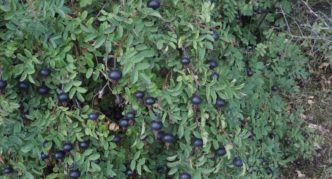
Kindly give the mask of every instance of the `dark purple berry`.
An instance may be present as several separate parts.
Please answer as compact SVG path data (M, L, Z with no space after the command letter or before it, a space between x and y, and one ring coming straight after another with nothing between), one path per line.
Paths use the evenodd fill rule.
M64 143L63 146L63 151L68 152L72 150L73 149L73 145L70 143Z
M236 167L242 167L243 166L243 162L241 158L237 156L237 158L236 156L233 160L233 165Z
M192 104L196 105L200 105L202 101L202 98L201 97L197 95L193 95L191 98L191 100Z
M130 120L130 119L134 119L135 117L135 112L129 112L126 114L126 118Z
M145 104L147 105L151 105L155 104L156 100L154 97L146 97L145 100Z
M129 168L126 172L126 174L129 178L130 177L134 176L134 172L130 169Z
M122 128L127 128L129 126L129 122L127 118L123 118L119 120L119 126Z
M68 102L69 101L69 97L68 93L62 92L58 94L58 101L62 103Z
M223 107L224 107L226 103L227 102L223 99L219 98L216 99L216 105L215 103L216 107L220 107L218 108Z
M185 56L181 58L181 63L182 65L186 65L190 64L190 58Z
M99 114L95 112L92 112L88 114L88 118L91 120L97 120L99 116Z
M170 144L174 142L174 136L173 135L169 133L165 133L162 139L164 143L165 141L166 144Z
M225 155L227 153L225 147L221 146L223 147L218 148L216 151L216 155L221 157Z
M5 89L7 85L7 81L0 79L0 90L4 90Z
M135 93L135 97L138 99L143 99L143 98L145 95L146 94L142 91L136 91Z
M213 72L211 75L211 80L218 80L219 76L220 75L216 72Z
M63 159L65 155L63 151L56 151L54 154L54 158L58 160L62 160Z
M191 179L191 175L189 174L190 173L184 172L179 175L179 179Z
M49 158L49 156L43 152L40 154L40 159L43 160L45 160Z
M73 170L70 170L69 173L69 177L72 179L76 179L80 177L81 175L80 171L77 169Z
M39 73L40 75L44 77L48 77L50 74L50 69L45 67L41 69Z
M218 41L220 37L220 36L217 31L213 31L212 38L213 36L214 41Z
M85 141L80 141L79 144L79 148L84 150L88 148L90 144L90 141L88 140L83 140Z
M117 145L121 140L121 139L120 135L115 135L112 140L112 142L116 143Z
M203 140L199 138L195 138L193 141L192 145L195 147L202 147L203 145Z
M254 73L251 68L248 68L246 71L248 77L254 76L253 75Z
M163 128L163 125L161 121L153 120L151 123L151 128L156 131L158 131Z
M154 9L155 10L159 8L160 6L160 0L149 0L147 3L147 7L150 8Z
M13 169L11 165L8 165L4 167L3 172L4 175L8 175L12 173L13 171Z
M28 89L29 87L29 83L26 81L19 81L18 84L18 88L23 91Z
M274 92L278 91L278 86L277 85L273 85L271 88L272 91Z
M116 81L120 80L122 77L122 72L120 70L116 69L113 69L108 72L108 76L111 80Z
M206 63L206 65L207 63L210 69L214 69L214 68L218 67L218 63L217 60L213 59L209 59L211 60L207 60Z
M47 86L43 85L39 87L38 86L37 92L41 95L47 95L49 91L49 88Z

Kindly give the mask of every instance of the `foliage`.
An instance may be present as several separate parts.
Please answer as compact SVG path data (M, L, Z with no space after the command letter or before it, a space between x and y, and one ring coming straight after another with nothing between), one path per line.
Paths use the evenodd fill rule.
M194 178L216 178L245 177L262 178L279 176L279 168L301 157L309 157L312 150L312 137L299 118L300 108L289 105L286 95L299 91L295 80L307 77L305 68L307 60L297 45L291 42L285 34L274 31L271 27L278 18L273 11L277 6L290 7L286 0L249 3L243 0L197 1L192 0L180 1L161 1L161 7L155 10L146 7L147 1L105 1L82 0L78 1L2 0L0 4L0 53L1 79L6 80L8 84L0 97L0 148L2 167L12 165L14 172L10 175L15 178L65 178L71 170L79 169L83 178L100 178L108 176L123 178L133 170L135 178L153 178L171 176L178 177L180 173L187 172ZM161 131L153 131L150 126L152 120L162 120L162 130L175 136L175 142L158 141L154 135L162 135ZM153 96L158 102L150 106L134 96L137 90L145 91L145 96ZM65 153L64 160L56 160L54 154L63 148L65 142L74 143L74 149ZM113 69L121 69L122 77L119 81L109 79L109 71ZM127 113L135 110L135 118L128 127L122 123ZM62 93L69 94L70 102L60 102L57 96ZM192 95L199 95L203 101L198 105L192 105ZM20 80L30 83L27 91L17 87ZM215 151L224 145L227 156L217 156ZM51 70L49 77L40 75L40 71L44 66ZM188 65L181 65L180 61L183 56L188 56L192 62ZM193 147L194 138L202 139L203 147ZM78 148L81 141L90 141L89 149ZM239 158L244 162L242 167L234 166L234 158ZM91 112L99 113L98 120L88 120ZM213 68L206 62L211 59L217 60L218 66ZM49 94L40 95L40 86L49 88ZM224 107L216 107L216 101L222 99L227 103ZM48 155L49 159L41 160L41 153ZM219 78L211 78L213 73L218 73Z

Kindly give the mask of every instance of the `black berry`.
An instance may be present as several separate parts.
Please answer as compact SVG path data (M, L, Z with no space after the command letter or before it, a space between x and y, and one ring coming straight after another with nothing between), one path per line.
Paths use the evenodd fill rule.
M108 72L108 76L111 80L116 81L120 80L122 77L122 72L120 70L116 69L113 69Z
M184 172L179 175L179 179L191 179L191 175L189 174L190 173Z
M118 144L121 140L121 139L120 135L115 135L112 140L114 143Z
M190 58L185 56L181 58L181 63L182 65L186 65L190 64Z
M163 128L163 125L161 121L153 120L151 123L151 128L156 131L158 131Z
M43 95L47 95L49 91L49 88L47 86L43 85L41 87L40 85L37 89L38 94Z
M155 104L156 100L154 97L146 97L145 100L145 104L147 105L151 105Z
M126 174L129 178L130 177L134 176L134 172L130 169L129 168L126 172Z
M135 97L138 99L142 99L145 95L146 94L142 91L139 91L139 90L135 92Z
M7 84L8 83L4 80L0 79L0 90L4 90L6 88Z
M90 142L89 140L86 140L79 142L79 148L85 150L85 149L89 148Z
M246 71L248 77L254 76L253 75L254 73L251 68L248 68Z
M129 126L129 122L127 118L123 118L119 120L119 126L123 128L127 128Z
M227 153L225 147L221 146L223 147L218 148L215 153L216 153L216 155L221 157L222 156L223 156Z
M195 138L193 141L192 145L195 147L202 147L203 145L203 140L199 138Z
M54 158L58 160L62 160L63 159L65 155L63 151L56 151L54 154Z
M40 154L40 159L43 160L45 160L49 158L49 156L43 152Z
M69 97L68 93L62 92L58 94L58 101L62 103L68 102L69 101Z
M63 146L63 151L68 152L72 150L73 148L73 147L72 143L64 143Z
M130 120L130 119L134 119L135 117L135 113L133 112L129 112L126 114L126 118Z
M70 170L69 173L69 177L73 179L79 178L81 174L79 170L77 169L73 170Z
M99 116L99 114L95 112L92 112L88 114L88 118L91 120L97 120Z
M147 7L150 8L154 9L155 10L159 8L160 6L160 0L149 0L147 3Z
M233 165L236 167L242 167L243 166L243 162L241 158L237 156L237 158L236 156L233 160Z
M8 165L4 167L3 172L4 175L8 175L12 173L13 171L13 169L11 165Z
M200 105L202 101L202 98L201 97L197 95L193 95L191 98L191 100L192 104L196 105Z
M163 136L162 141L163 139L163 142L167 143L165 144L170 144L174 142L174 136L173 135L169 133L165 133Z
M207 65L208 63L209 68L212 69L216 68L218 65L218 64L217 60L213 59L209 59L211 60L207 60L206 63Z
M276 85L272 85L271 90L274 92L278 91L278 86Z
M216 105L215 103L216 107L220 107L218 108L223 107L224 107L226 103L227 102L223 99L219 98L216 99Z
M45 67L41 69L39 73L40 75L44 77L48 77L50 74L50 69Z
M218 80L219 76L220 75L216 72L213 72L211 75L211 80Z
M18 86L19 89L23 91L28 89L29 87L29 83L26 81L19 81L17 86Z

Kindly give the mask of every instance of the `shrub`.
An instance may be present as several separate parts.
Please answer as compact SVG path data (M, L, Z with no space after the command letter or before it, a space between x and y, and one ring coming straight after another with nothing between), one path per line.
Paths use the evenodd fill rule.
M273 11L280 6L289 7L287 1L245 3L241 0L203 1L157 1L100 1L86 0L74 1L2 0L0 8L0 62L1 66L0 127L0 159L4 174L19 178L44 177L51 178L78 177L89 178L93 177L138 178L177 177L184 178L279 177L279 168L301 157L310 157L313 138L299 118L302 109L288 102L287 95L298 92L296 80L308 76L305 68L307 60L301 53L300 49L282 33L274 31L272 27L278 18Z

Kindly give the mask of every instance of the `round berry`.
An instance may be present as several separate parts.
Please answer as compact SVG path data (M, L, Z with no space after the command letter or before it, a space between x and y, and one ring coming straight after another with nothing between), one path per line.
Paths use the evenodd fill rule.
M134 119L135 117L135 113L133 112L129 112L126 114L126 118L130 120L130 119Z
M196 105L200 105L202 101L202 98L201 97L197 95L193 95L191 98L191 100L192 104Z
M127 118L123 118L119 120L119 126L123 128L127 128L129 126L129 122Z
M216 155L222 157L220 156L224 156L226 154L226 150L225 147L221 146L223 147L218 148L216 151Z
M3 172L4 175L8 175L12 173L13 171L13 169L11 165L8 165L4 167Z
M213 36L214 41L218 41L220 37L220 36L217 31L213 31L212 38Z
M191 175L189 174L190 173L184 172L179 175L179 179L191 179Z
M254 76L253 75L254 73L251 68L248 68L246 71L248 77Z
M209 68L212 69L216 68L218 65L218 64L217 60L213 59L209 59L211 60L207 60L206 63L207 65L208 63Z
M182 65L186 65L190 64L190 58L185 56L181 58L181 63Z
M134 172L130 169L129 168L126 172L126 174L128 177L132 177L134 174Z
M73 147L72 143L64 143L63 146L63 151L68 152L72 150L73 148Z
M154 97L146 97L145 100L145 104L147 105L151 105L155 104L156 100Z
M97 120L99 116L99 114L95 112L92 112L88 114L88 118L91 120Z
M44 77L48 77L50 74L50 69L46 67L44 67L40 70L39 74Z
M212 79L210 80L218 80L219 76L220 75L216 72L214 72L212 73L210 78Z
M216 105L215 103L216 107L224 107L226 103L227 102L223 99L219 98L216 99Z
M192 145L195 147L202 147L203 145L203 140L199 138L195 138L193 141Z
M0 79L0 90L2 90L6 88L7 84L8 83L4 80Z
M271 88L272 91L274 92L278 91L278 86L277 85L273 85Z
M83 140L85 141L80 141L79 144L79 148L84 150L88 148L89 148L90 142L89 140Z
M43 160L45 160L49 158L49 156L43 152L40 154L40 159Z
M163 125L161 121L153 120L151 123L151 128L156 131L158 131L163 128Z
M233 160L233 165L236 167L242 167L243 166L243 162L241 158L237 156L237 158L236 156Z
M58 94L58 101L62 103L64 102L68 102L69 101L69 97L68 93L62 92Z
M65 155L63 151L56 151L54 154L54 158L58 160L62 160L63 159Z
M174 136L173 135L169 133L165 133L162 139L163 141L164 142L168 144L170 144L174 142Z
M69 177L73 179L79 178L81 174L79 170L77 169L73 170L70 170L69 173Z
M120 135L115 135L112 140L112 142L116 143L117 145L121 140L121 139Z
M49 88L47 86L43 85L39 87L38 86L37 92L41 95L47 95L49 91Z
M122 77L122 72L120 70L116 69L113 69L108 72L108 77L112 80L117 81L121 79Z
M155 10L159 8L160 6L160 0L149 0L147 3L147 7L150 8L154 9Z
M23 91L28 89L29 87L29 83L26 81L19 81L18 84L18 88Z
M146 95L145 94L143 91L139 91L139 90L135 92L135 97L138 99L144 99L142 98Z

